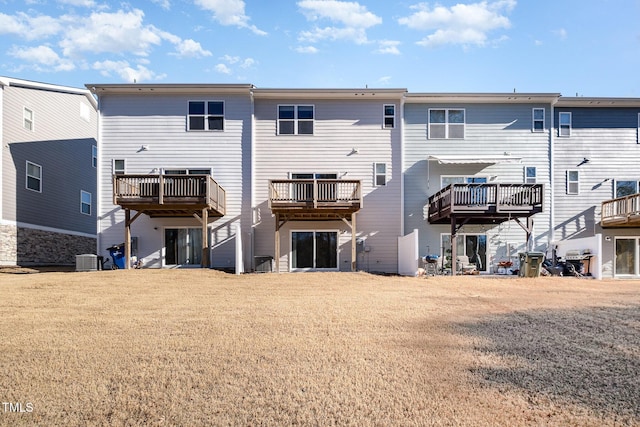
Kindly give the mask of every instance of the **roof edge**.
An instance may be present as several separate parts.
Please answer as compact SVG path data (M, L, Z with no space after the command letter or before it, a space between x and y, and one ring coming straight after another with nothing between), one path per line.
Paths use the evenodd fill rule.
M4 76L0 76L0 86L9 87L11 86L27 88L72 94L81 95L85 96L94 108L97 110L98 106L95 98L88 89L44 83L8 77Z

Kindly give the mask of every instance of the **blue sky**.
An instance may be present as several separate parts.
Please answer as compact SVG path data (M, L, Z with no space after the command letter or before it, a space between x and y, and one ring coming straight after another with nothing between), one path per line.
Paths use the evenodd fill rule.
M444 0L437 2L371 0L349 1L323 0L150 0L132 3L92 0L0 0L0 75L76 87L91 83L250 83L262 88L374 88L407 88L410 92L557 92L567 96L640 97L640 24L640 0L492 0L482 1Z

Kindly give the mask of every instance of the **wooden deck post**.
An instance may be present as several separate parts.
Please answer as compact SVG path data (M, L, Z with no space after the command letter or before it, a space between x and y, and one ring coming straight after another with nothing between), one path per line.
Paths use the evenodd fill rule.
M208 209L203 207L202 212L202 253L201 268L209 268L210 264L208 233Z
M125 239L124 246L125 244L124 251L124 269L130 269L131 249L131 213L130 209L125 209Z
M452 215L451 220L451 236L450 240L451 246L451 266L452 276L456 276L457 262L457 257L456 255L457 251L456 236L457 232L456 225L456 217Z
M356 212L351 213L351 247L352 245L351 252L351 271L354 272L357 270L357 254L356 247L357 249L356 232Z
M274 255L275 263L275 272L280 273L280 231L279 233L280 225L280 215L276 213L275 220L275 246L274 251L275 251Z

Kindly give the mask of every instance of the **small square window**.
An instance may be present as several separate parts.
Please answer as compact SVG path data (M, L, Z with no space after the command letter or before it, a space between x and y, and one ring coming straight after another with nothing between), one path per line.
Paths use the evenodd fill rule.
M386 163L375 163L374 166L374 180L375 186L385 186L386 184Z
M527 165L524 169L524 180L525 184L534 184L536 183L537 173L536 167L528 166Z
M532 112L533 118L533 126L532 131L535 132L543 132L545 128L545 112L544 108L534 108Z
M278 112L277 131L279 135L313 135L314 131L315 110L313 105L278 105Z
M575 170L567 170L567 194L575 195L579 194L579 171Z
M114 159L113 162L113 174L117 175L121 175L126 173L126 163L124 159Z
M465 133L465 109L429 109L429 139L464 139Z
M34 163L27 161L26 164L26 188L30 190L38 192L42 192L42 167Z
M91 193L81 190L81 213L88 215L92 215L91 214L92 196Z
M189 131L195 131L199 130L206 131L224 131L224 101L188 101L188 115L187 122Z
M34 129L34 115L32 110L28 108L25 107L23 113L23 124L25 129L31 131L35 130Z
M559 118L558 137L570 137L571 133L572 121L571 112L559 112Z

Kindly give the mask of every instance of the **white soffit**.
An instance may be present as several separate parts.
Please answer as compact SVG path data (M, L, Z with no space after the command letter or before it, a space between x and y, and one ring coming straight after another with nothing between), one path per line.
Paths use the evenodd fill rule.
M479 155L468 156L456 155L437 156L429 155L428 160L436 161L440 164L486 164L509 163L521 163L523 158L510 155L495 156Z

